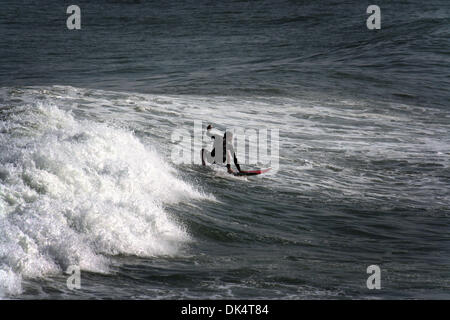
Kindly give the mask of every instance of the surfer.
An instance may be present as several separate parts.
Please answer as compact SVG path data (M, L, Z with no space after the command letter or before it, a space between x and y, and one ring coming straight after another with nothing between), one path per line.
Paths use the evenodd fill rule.
M229 131L224 133L223 137L218 134L211 134L212 125L208 125L206 135L210 137L214 140L214 146L211 152L209 153L204 149L202 149L202 164L206 166L205 158L210 163L216 164L216 159L222 158L222 163L226 163L227 171L228 173L233 174L234 172L231 168L231 157L235 165L239 172L242 172L232 144L232 133ZM222 143L220 143L220 138L222 137ZM217 156L216 153L216 148L217 150Z

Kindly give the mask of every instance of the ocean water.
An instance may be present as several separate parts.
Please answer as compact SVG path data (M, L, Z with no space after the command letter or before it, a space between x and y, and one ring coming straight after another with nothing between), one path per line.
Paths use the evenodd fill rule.
M380 1L376 3L343 1L119 1L77 1L81 9L81 30L66 29L67 4L59 1L5 1L0 4L0 298L7 299L450 299L450 285L450 7L447 1ZM178 163L173 155L178 144L173 134L181 131L194 135L197 124L204 130L210 123L220 130L240 128L253 132L278 130L277 160L268 174L239 179L226 174L224 166L201 167L197 161ZM381 8L381 30L366 29L366 8L373 3ZM366 284L370 264L381 269L381 289L369 290ZM68 289L68 267L77 265L81 271L81 289ZM248 162L251 144L237 155L247 170L269 164Z

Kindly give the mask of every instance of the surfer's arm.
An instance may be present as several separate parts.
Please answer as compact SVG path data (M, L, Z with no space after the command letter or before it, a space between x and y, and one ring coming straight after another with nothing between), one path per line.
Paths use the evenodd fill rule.
M218 138L218 142L219 141L223 138L217 130L208 129L206 132L206 136L211 137L209 138L214 139Z

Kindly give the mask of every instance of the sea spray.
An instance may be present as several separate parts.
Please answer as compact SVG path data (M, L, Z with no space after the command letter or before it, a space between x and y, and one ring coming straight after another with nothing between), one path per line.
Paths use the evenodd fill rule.
M190 239L186 230L165 211L163 205L204 196L190 185L178 178L175 170L162 160L159 154L147 147L129 131L102 123L85 120L78 120L68 111L64 111L51 104L36 103L0 109L0 275L1 283L0 294L20 294L22 277L39 277L49 274L63 272L69 265L79 265L81 269L96 272L108 272L109 255L121 254L142 256L163 255L175 255L182 244Z

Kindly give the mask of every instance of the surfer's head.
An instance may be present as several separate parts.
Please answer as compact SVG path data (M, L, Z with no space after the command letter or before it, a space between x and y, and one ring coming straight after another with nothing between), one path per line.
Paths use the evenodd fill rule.
M212 125L210 123L207 127L207 130L211 130L212 129Z

